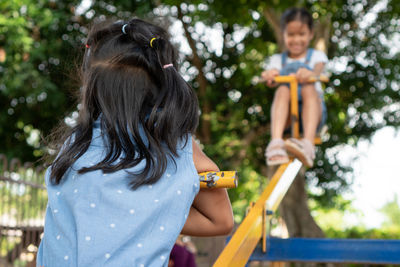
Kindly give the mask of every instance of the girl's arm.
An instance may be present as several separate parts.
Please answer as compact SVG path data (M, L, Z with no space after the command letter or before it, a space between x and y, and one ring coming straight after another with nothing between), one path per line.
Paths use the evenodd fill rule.
M266 70L261 73L261 76L262 80L266 82L267 86L272 87L276 86L276 82L275 84L274 79L277 76L279 76L279 70L277 69L269 69L271 70Z
M201 189L195 198L192 205L186 222L182 230L182 234L196 236L207 236L224 235L229 234L232 230L234 225L231 204L226 189L222 188L216 188L212 189ZM193 158L194 164L198 172L213 171L219 171L219 169L215 163L205 155L197 144L194 139L192 139L193 147Z
M325 67L325 63L323 62L318 62L320 63L316 63L314 67L313 72L315 76L319 76L323 71Z
M314 68L312 71L305 68L301 68L297 71L296 76L297 79L299 83L307 83L307 82L310 78L315 76L317 77L323 72L325 65L325 63L324 62L320 62L316 64L315 64Z

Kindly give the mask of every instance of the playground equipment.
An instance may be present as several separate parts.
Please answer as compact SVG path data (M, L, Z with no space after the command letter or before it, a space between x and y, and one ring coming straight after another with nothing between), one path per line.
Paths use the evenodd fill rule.
M249 212L215 263L213 267L226 266L244 266L247 262L261 238L262 244L262 252L267 252L267 235L269 223L269 217L275 212L284 196L301 168L302 164L298 159L292 159L286 164L282 164L275 173L267 187L261 195L257 202L251 207ZM300 138L299 116L298 103L298 83L294 75L278 76L274 79L276 83L289 83L291 99L290 106L291 130L291 136L295 138ZM328 81L328 77L323 76L313 77L308 82L324 81ZM320 139L315 141L319 143Z
M245 266L248 261L297 262L322 262L388 264L400 264L400 241L394 240L317 239L297 238L282 239L268 237L270 217L274 214L280 203L302 166L301 161L292 158L289 163L283 164L278 168L268 185L254 205L250 209L248 213L216 261L213 267L234 267ZM300 138L297 91L298 85L295 76L278 76L274 80L279 83L290 83L291 105L290 110L292 127L291 134L293 138ZM328 78L324 76L311 78L308 82L314 82L318 81L327 82ZM314 143L318 144L322 141L317 138ZM256 247L260 240L262 245Z
M280 166L272 178L266 189L263 192L258 200L250 209L248 213L215 263L213 267L230 266L244 266L247 262L254 249L255 249L260 239L262 240L262 245L264 253L267 249L267 235L269 222L269 217L275 212L288 189L296 176L302 165L300 161L296 159Z
M205 172L199 173L200 185L201 188L236 188L238 184L238 179L237 172L235 171L222 171L218 172Z

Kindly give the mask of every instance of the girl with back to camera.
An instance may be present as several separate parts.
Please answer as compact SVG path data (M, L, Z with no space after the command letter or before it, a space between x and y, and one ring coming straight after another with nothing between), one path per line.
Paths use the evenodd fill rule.
M315 156L314 138L316 133L324 124L326 120L326 107L324 101L322 88L320 83L307 83L309 78L320 76L328 59L323 52L309 48L310 43L314 35L313 28L313 20L311 15L305 8L289 8L283 14L281 20L281 27L286 51L282 53L271 56L267 64L267 68L262 74L262 78L269 87L275 86L274 77L281 75L295 75L299 83L298 94L301 125L304 134L304 138L300 140L289 138L285 143L282 139L284 130L290 123L289 111L290 105L290 92L288 84L281 84L277 89L274 98L271 110L271 121L272 139L268 145L266 151L267 164L271 166L289 162L287 151L297 157L308 167L312 167Z
M206 236L228 234L234 225L230 202L225 189L199 189L198 171L218 171L218 167L201 150L190 136L195 132L198 121L198 103L195 93L176 70L176 52L169 40L166 31L159 27L138 19L133 19L127 23L96 24L89 34L82 69L83 85L80 98L80 108L76 126L71 129L61 129L67 132L58 141L59 153L45 175L48 194L48 204L46 214L44 234L37 254L37 266L167 266L170 252L179 234Z

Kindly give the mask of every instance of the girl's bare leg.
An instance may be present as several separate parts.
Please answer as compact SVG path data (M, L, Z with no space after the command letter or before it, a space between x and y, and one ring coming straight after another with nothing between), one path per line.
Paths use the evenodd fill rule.
M290 99L290 93L289 89L286 85L282 85L277 88L275 93L274 100L271 109L271 130L272 140L268 145L266 151L267 165L276 165L280 164L285 163L289 160L288 156L284 148L284 143L282 139L283 133L286 126L288 124Z
M271 109L271 121L272 139L281 139L285 128L288 124L289 113L290 101L290 91L287 85L280 85L276 91Z
M321 100L315 88L314 84L303 84L301 90L303 106L302 109L302 119L304 135L304 138L308 140L314 145L314 140L316 133L317 128L322 116Z

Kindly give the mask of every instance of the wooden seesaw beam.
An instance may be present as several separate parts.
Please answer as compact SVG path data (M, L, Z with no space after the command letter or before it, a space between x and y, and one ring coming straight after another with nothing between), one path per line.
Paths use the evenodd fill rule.
M299 160L295 159L286 164L282 164L275 173L270 182L255 204L251 209L232 237L230 241L224 249L213 266L217 267L230 266L228 267L245 266L252 253L260 239L263 237L264 247L265 249L266 224L266 212L273 213L278 207L281 201L301 168L302 164Z

